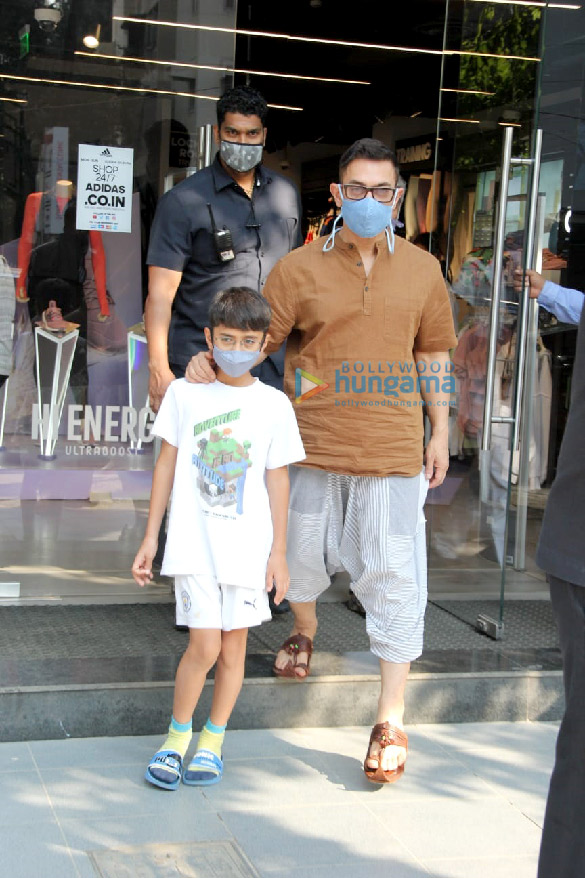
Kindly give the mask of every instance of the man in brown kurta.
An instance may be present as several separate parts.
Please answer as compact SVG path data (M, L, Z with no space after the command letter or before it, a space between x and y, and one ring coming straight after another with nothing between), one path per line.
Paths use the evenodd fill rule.
M278 653L274 667L275 674L303 679L309 672L313 639L317 628L316 599L329 586L331 574L343 569L349 571L353 590L365 608L371 649L381 662L381 694L364 770L368 779L379 783L395 781L402 773L407 751L407 737L403 730L404 692L411 662L421 654L426 592L426 554L423 507L427 490L441 484L448 468L448 404L452 383L448 352L456 343L448 295L436 258L394 235L392 223L402 191L398 186L398 169L393 151L377 140L362 139L349 148L340 160L340 183L331 184L331 192L341 212L344 226L325 241L321 238L283 257L272 270L263 291L273 310L268 351L278 348L286 338L285 390L293 401L307 457L302 465L292 467L287 554L291 579L288 595L294 615L293 633ZM210 381L209 363L200 356L187 370L187 378ZM423 409L430 420L431 436L423 455Z

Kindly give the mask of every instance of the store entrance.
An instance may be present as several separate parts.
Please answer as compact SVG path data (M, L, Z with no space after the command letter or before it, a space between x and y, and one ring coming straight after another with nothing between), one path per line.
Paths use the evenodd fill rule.
M398 6L365 0L350 26L330 0L307 4L294 21L288 8L265 0L225 4L221 26L209 11L169 29L153 15L135 21L132 2L121 0L115 20L106 8L101 50L88 54L65 6L62 23L49 34L35 24L33 7L10 0L0 33L10 52L2 69L0 113L0 286L10 319L0 319L0 344L10 351L0 390L0 549L3 581L19 583L21 600L169 600L170 583L161 582L139 593L130 579L130 565L144 528L154 454L147 439L146 348L141 318L147 287L145 257L158 197L211 158L209 129L215 118L215 99L233 82L247 82L262 92L271 106L264 166L292 179L301 188L306 238L327 232L334 210L328 187L336 180L339 156L355 139L371 135L394 147L407 185L399 233L440 259L449 288L459 342L453 356L456 389L450 404L450 471L444 486L431 493L427 507L430 597L489 601L496 634L506 598L545 596L547 583L533 560L544 507L554 475L569 402L576 329L532 305L514 282L514 270L535 267L549 280L584 290L584 77L585 11L570 3L546 10L536 3L422 0ZM79 145L133 152L132 198L126 204L131 231L92 227L74 282L87 307L79 318L63 305L76 351L55 344L39 324L57 294L29 305L23 284L33 251L65 232L64 208L79 183ZM69 382L53 382L57 349Z
M444 59L432 190L435 186L429 246L444 261L459 342L452 356L456 385L450 408L450 471L446 482L428 503L430 597L489 601L488 613L477 613L479 623L490 636L500 637L507 599L543 597L548 593L545 580L534 559L545 503L554 476L570 395L570 382L577 326L562 322L530 300L520 281L526 268L535 269L546 279L582 290L583 250L579 245L578 179L583 128L574 102L583 98L584 86L581 62L585 27L583 9L521 10L512 4L491 5L468 2L446 12L445 47L469 48L469 54ZM406 224L413 221L406 202ZM510 59L488 57L495 52Z

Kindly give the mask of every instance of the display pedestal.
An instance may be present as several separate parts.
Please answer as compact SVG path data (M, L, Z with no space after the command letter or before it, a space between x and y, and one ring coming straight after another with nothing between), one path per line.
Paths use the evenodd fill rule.
M5 450L3 443L5 423L8 388L10 378L7 378L3 386L0 390L0 452Z
M37 326L35 332L36 366L39 415L39 430L41 447L40 460L55 460L54 451L58 436L58 431L68 386L76 346L80 331L77 328L62 334L49 331Z
M139 411L149 405L149 377L147 341L143 323L129 328L127 341L128 351L128 386L129 406ZM137 440L131 440L129 452L136 454L146 454L141 438Z

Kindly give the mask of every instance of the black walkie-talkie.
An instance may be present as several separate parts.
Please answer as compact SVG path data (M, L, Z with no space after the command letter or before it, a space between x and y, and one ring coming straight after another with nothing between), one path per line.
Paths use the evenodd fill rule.
M217 228L212 210L211 204L207 203L210 216L215 247L218 258L222 262L232 261L235 257L233 246L231 230L226 228L222 229Z

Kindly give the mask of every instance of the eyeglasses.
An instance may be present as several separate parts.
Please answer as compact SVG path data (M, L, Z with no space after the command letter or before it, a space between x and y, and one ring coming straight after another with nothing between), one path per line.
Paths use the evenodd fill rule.
M367 187L360 184L339 184L343 193L344 197L350 200L361 200L365 198L370 191L374 199L382 203L391 203L397 190L397 187Z

